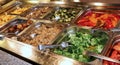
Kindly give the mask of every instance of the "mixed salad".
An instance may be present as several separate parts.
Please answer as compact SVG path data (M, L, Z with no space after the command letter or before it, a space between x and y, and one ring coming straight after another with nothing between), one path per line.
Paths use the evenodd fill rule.
M87 29L81 29L81 30L76 32L73 34L66 34L66 35L63 39L62 41L66 41L70 43L68 44L72 45L68 47L63 49L64 48L58 48L54 49L54 53L60 54L61 55L66 56L70 58L72 58L76 60L84 62L88 62L94 60L94 58L89 57L83 54L86 50L98 53L101 53L102 50L109 37L108 36L105 32L97 31L96 31L93 33L89 32L91 31Z

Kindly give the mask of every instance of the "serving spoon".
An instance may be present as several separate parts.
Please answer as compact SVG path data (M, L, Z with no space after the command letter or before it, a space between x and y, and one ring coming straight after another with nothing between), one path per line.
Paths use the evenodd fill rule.
M95 57L101 59L113 62L120 64L120 61L118 60L107 57L100 54L97 54L93 52L87 51L85 51L84 54L86 55Z
M91 33L93 33L98 30L102 31L111 32L120 32L120 29L118 28L115 28L108 30L96 29L91 29Z
M2 40L8 35L15 35L16 37L20 37L16 34L18 33L0 33L0 40Z
M67 42L61 42L61 44L55 45L42 45L42 44L38 46L39 50L43 51L47 49L56 48L58 47L65 48L72 45L68 45L70 44Z

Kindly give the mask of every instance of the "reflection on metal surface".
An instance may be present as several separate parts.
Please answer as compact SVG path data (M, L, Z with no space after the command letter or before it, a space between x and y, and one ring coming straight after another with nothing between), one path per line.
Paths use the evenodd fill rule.
M10 45L9 43L8 46L13 49L16 48L15 44L12 44L14 42L10 41L9 40ZM7 43L8 43L8 41L6 41Z
M55 4L65 4L65 2L56 1Z
M97 7L93 7L96 9L105 9L103 7L99 6Z
M80 2L80 0L73 0L73 2Z
M62 56L54 54L49 53L51 54L50 57L47 57L47 61L45 61L44 65L89 65L86 63L79 62L77 61L72 59Z
M28 57L26 58L32 57L33 52L31 51L34 51L30 48L28 48L24 46L20 48L22 49L20 51L23 56Z
M1 7L0 13L2 13L8 10L9 9L10 9L20 4L21 4L21 2L13 0L10 0L12 1L2 6Z
M36 48L29 45L24 44L21 42L16 41L9 38L7 38L5 37L4 41L2 40L1 42L3 43L0 43L0 47L5 49L6 50L10 51L16 54L29 61L32 62L39 64L43 64L43 59L45 58L44 55L45 54L43 54L38 50Z
M57 65L73 65L73 60L67 59L68 58L65 58L61 59L60 63Z
M3 45L5 42L5 38L4 40L0 40L0 45Z
M40 1L36 0L38 1L35 0L31 0L33 1L27 1L30 3L38 3Z
M97 2L92 4L96 6L101 6L105 4Z
M32 4L40 3L43 2L41 3L46 2L50 2L50 0L24 0L28 3L34 3Z

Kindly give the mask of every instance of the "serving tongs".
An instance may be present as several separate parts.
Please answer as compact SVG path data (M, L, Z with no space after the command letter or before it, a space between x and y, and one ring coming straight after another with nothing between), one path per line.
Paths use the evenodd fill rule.
M95 57L101 59L113 62L120 64L120 61L118 60L107 57L100 54L97 54L93 52L87 51L85 51L84 54L86 55Z
M61 44L55 45L42 45L42 44L38 46L39 50L43 51L47 49L57 48L58 47L65 48L72 45L68 45L70 44L67 42L61 42Z
M99 31L110 32L120 32L120 29L118 28L114 28L112 29L107 30L99 29L92 29L90 30L93 34L95 31L101 30Z
M0 33L0 40L2 40L6 37L8 36L6 35L13 35L17 37L20 37L16 34L18 33Z
M114 28L109 31L116 32L120 32L120 29L118 28Z

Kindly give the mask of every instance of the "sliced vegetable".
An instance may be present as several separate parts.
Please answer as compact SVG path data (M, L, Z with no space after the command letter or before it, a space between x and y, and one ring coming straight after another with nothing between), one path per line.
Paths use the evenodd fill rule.
M75 18L75 17L79 12L82 8L58 8L60 9L56 10L50 18L50 19L55 20L59 22L69 22L73 19Z
M113 59L120 60L120 42L117 42L119 43L115 43L117 44L113 46L111 53L109 57ZM112 62L111 62L104 60L103 63L103 65L120 65L120 64Z
M110 29L116 27L117 24L120 18L120 16L116 14L104 13L90 12L89 12L83 16L82 19L79 20L76 24L80 26L88 26L93 28L94 27L98 27L106 29Z

